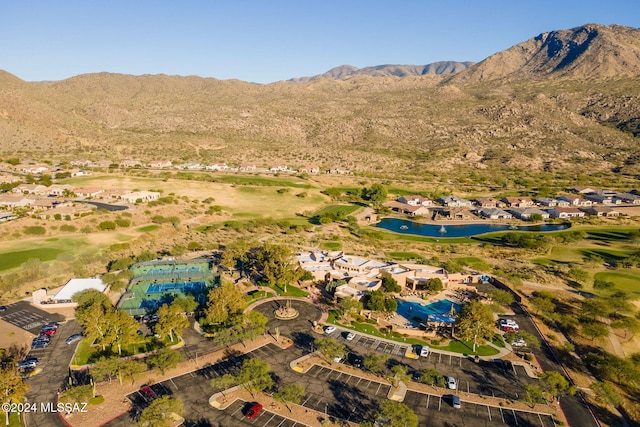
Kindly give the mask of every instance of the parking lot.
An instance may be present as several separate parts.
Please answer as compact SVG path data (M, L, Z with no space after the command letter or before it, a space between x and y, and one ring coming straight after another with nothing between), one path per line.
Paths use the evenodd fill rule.
M394 358L397 362L408 365L410 371L419 371L429 368L435 369L445 376L450 376L456 379L459 389L471 393L495 397L518 400L524 389L524 384L534 383L538 380L529 377L523 367L498 359L494 361L487 361L483 360L477 363L469 357L446 354L431 351L427 357L409 358L404 357L407 351L413 351L408 345L398 344L358 334L351 340L346 340L346 333L339 329L327 335L345 344L354 354L365 354L375 351L383 353Z
M453 408L451 397L446 395L442 397L437 395L432 395L409 391L405 398L404 403L415 411L419 418L421 426L445 426L449 427L458 426L505 426L503 425L526 427L532 426L545 427L555 426L552 416L531 412L517 411L509 408L497 407L463 401L460 409Z
M5 321L36 335L39 335L41 326L53 322L62 322L65 320L64 316L57 314L52 314L33 306L28 302L24 301L20 301L15 303L6 305L6 310L0 313L0 317Z

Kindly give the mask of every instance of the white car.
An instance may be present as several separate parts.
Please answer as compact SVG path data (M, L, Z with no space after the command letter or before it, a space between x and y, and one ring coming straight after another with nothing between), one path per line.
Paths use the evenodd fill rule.
M454 377L446 377L448 389L455 390L457 389L457 383Z
M522 338L519 339L511 343L511 346L514 347L523 347L527 346L527 345L526 341Z
M428 357L430 350L428 346L422 346L419 353L421 357Z
M329 325L324 327L324 334L327 335L331 334L332 333L336 330L336 327L332 325Z
M353 332L349 332L346 336L346 340L349 341L353 340L355 337L355 333Z

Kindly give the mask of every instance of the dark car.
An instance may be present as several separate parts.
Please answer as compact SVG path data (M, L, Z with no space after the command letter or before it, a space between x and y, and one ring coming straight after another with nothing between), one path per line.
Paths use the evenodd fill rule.
M79 333L78 334L74 334L70 336L66 339L66 344L70 345L71 344L80 340L83 338L83 335Z
M38 341L50 342L50 337L47 335L41 335L33 339L34 343L36 341Z
M361 368L363 361L363 357L352 353L349 353L347 357L348 362L353 366L357 368Z
M49 342L45 341L34 341L32 344L31 348L34 349L47 347L49 344Z
M23 369L31 368L35 368L37 365L38 359L36 358L28 358L18 363L18 368Z
M1 306L0 307L0 312L2 312L6 311L7 307L3 305Z
M252 403L244 412L245 417L249 419L253 419L262 411L263 407L260 403Z
M47 324L46 324L42 326L42 329L58 329L59 325L57 322L52 322Z

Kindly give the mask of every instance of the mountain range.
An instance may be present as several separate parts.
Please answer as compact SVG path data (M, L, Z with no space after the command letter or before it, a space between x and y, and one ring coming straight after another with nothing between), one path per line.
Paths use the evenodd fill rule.
M513 173L572 175L616 172L628 177L640 173L638 138L640 131L640 29L590 24L575 28L544 33L476 63L442 62L424 66L389 65L360 68L341 66L317 76L261 85L235 80L159 75L134 76L108 73L85 74L57 82L27 83L6 72L0 72L0 157L73 159L88 158L190 161L239 163L249 161L266 165L285 162L293 166L317 164L323 167L342 167L365 174L415 179L444 179L452 175L491 175L494 181Z

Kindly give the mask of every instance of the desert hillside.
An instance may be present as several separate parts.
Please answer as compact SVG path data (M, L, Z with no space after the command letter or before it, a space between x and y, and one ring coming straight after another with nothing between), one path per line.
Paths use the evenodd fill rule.
M578 28L542 34L458 72L450 67L448 74L428 73L398 77L387 69L381 76L358 72L354 67L341 67L328 77L317 77L304 82L281 82L263 85L234 80L222 81L210 78L151 75L135 76L104 73L77 76L63 81L43 83L27 83L6 72L0 72L0 156L62 159L84 158L129 159L241 163L249 160L265 166L286 161L292 168L314 163L323 168L342 167L366 174L421 179L473 173L490 174L499 169L532 173L575 174L596 172L638 174L638 139L640 124L640 29L589 24Z

